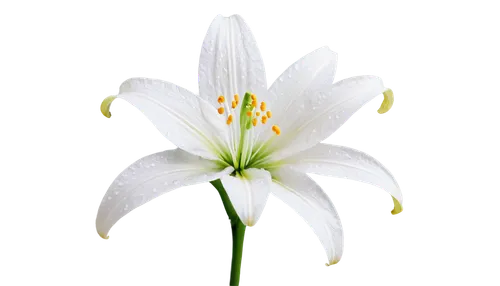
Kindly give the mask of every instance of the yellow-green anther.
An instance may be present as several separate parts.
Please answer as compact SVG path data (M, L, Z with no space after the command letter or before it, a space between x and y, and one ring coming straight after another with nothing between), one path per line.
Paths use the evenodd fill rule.
M101 104L101 108L100 106L101 112L105 117L110 118L111 116L111 114L109 110L112 102L116 99L116 96L109 96L105 98Z
M394 98L393 91L390 89L388 89L383 92L384 98L384 99L379 109L378 108L378 113L381 114L388 112L391 108L393 104L394 100Z
M398 200L396 198L392 197L394 204L394 209L390 212L394 215L398 214L403 211L403 207L402 206Z
M252 112L253 108L252 103L251 93L247 92L246 92L242 101L241 109L240 114L240 126L245 127L243 128L249 129L253 126L252 125L251 121L252 117L247 115L248 112Z

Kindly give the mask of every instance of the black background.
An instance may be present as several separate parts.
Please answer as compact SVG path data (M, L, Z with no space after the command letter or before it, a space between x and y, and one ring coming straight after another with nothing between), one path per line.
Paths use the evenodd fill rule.
M375 193L360 193L358 185L330 185L329 190L345 203L344 213L345 223L353 225L353 257L345 257L345 273L319 273L320 250L311 247L311 234L303 232L303 225L297 224L295 217L288 217L286 209L273 209L273 217L265 217L264 232L249 234L249 285L292 285L305 283L311 285L371 281L391 283L390 275L398 277L410 271L411 266L405 256L412 242L407 239L411 223L411 216L401 218L401 224L393 225L390 217L384 215L384 202L375 199ZM215 192L203 193L178 193L176 201L161 201L160 209L146 209L144 217L129 217L129 223L120 227L120 232L113 233L113 249L96 249L96 241L87 240L87 258L99 264L101 268L92 271L93 275L111 275L116 282L141 281L150 284L159 280L169 285L222 285L225 278L228 258L223 256L224 240L231 239L222 210L218 208ZM278 72L280 65L288 63L288 56L294 56L296 48L311 48L312 40L337 40L337 48L345 48L345 72L393 71L393 87L405 90L404 77L405 54L390 26L385 26L380 17L368 17L361 20L342 18L340 13L316 8L286 7L249 8L249 15L257 17L257 32L264 32L265 56L273 56L273 72ZM207 8L193 5L189 11L179 12L183 17L169 13L158 23L165 27L150 34L152 24L125 24L117 23L113 30L104 31L103 37L90 35L93 40L87 51L96 62L90 85L92 89L85 102L89 110L95 110L95 96L102 94L103 88L111 88L111 80L119 80L121 71L175 71L177 80L192 80L191 62L184 62L176 59L192 59L192 41L200 38L200 24L208 23ZM128 159L128 152L150 152L153 144L161 141L155 136L121 104L120 120L113 121L113 127L104 129L102 121L94 120L94 114L90 111L88 120L94 139L87 143L88 150L98 155L106 145L106 158L97 159L87 176L92 186L86 193L85 201L87 209L95 207L95 193L102 190L103 176L111 176L111 168L118 168L121 160ZM393 168L401 168L400 180L402 184L412 184L408 142L419 144L409 138L410 101L405 98L405 106L401 112L392 113L392 120L382 121L368 120L368 113L361 113L361 120L354 121L351 128L344 130L344 144L368 144L369 151L384 152L385 159L393 161Z

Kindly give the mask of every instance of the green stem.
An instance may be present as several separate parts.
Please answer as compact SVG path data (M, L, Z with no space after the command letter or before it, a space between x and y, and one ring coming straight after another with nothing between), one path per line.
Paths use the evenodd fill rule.
M246 253L246 243L248 231L247 227L242 223L238 219L238 223L230 229L233 235L231 242L231 260L230 269L229 286L241 286L244 270L245 257Z
M231 224L233 244L232 253L232 258L230 280L230 286L239 286L241 264L242 260L244 238L246 227L241 221L238 216L220 180L211 181L211 183L218 191Z

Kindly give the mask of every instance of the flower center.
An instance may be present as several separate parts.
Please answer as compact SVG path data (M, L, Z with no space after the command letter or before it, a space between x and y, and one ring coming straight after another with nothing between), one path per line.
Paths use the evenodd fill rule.
M241 101L239 95L235 94L229 103L223 95L220 95L217 100L220 106L217 110L220 115L223 115L225 120L231 131L231 140L230 147L234 147L234 151L231 149L232 157L232 162L229 162L238 170L243 169L251 160L253 147L256 137L254 128L259 124L265 125L272 117L272 112L267 109L266 102L263 101L259 102L257 96L250 92L246 92ZM239 105L239 128L234 126L233 122L237 113L232 110L237 110ZM269 127L277 136L281 134L280 128L276 124Z

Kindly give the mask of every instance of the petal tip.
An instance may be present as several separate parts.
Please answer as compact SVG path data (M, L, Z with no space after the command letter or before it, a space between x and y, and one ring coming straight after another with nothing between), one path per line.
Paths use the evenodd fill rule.
M379 116L385 116L390 115L396 104L396 101L394 92L395 91L391 88L387 90L382 94L380 102L375 110L375 113Z
M401 204L398 200L393 197L392 196L394 204L394 209L390 212L394 215L401 213L403 210L403 208Z
M330 269L335 268L341 264L342 264L343 259L340 259L336 258L332 260L327 261L322 265L325 266L326 269Z
M106 240L109 239L109 236L102 233L98 233L100 237Z
M113 112L113 105L114 105L117 98L114 96L109 95L107 96L103 96L101 100L97 105L97 109L99 112L99 114L104 120L111 121L114 115Z

